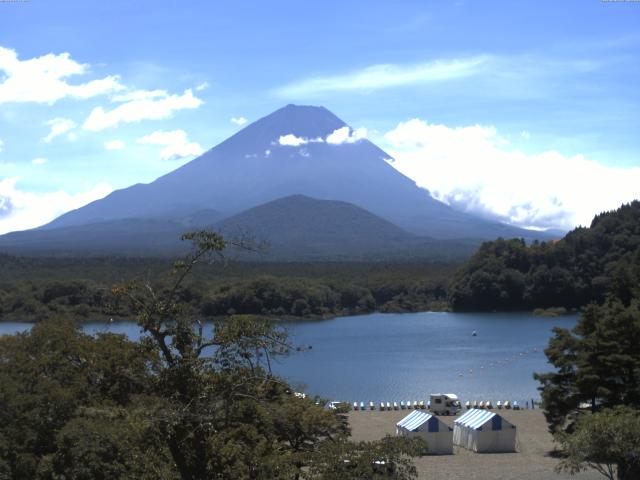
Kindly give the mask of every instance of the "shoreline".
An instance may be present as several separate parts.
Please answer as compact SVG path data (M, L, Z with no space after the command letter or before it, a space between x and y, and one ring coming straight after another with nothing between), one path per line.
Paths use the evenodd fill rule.
M378 310L363 312L344 312L328 315L292 316L288 315L280 316L253 314L234 313L233 315L249 315L264 318L273 321L284 323L305 322L320 322L345 317L354 316L362 316L378 314L409 314L432 313L475 314L509 314L513 313L522 314L529 314L538 317L548 318L559 317L574 315L580 311L576 310L568 310L562 313L547 315L535 312L537 309L489 311L468 311L466 310L456 311L446 308L447 309L385 311ZM136 323L135 319L120 318L112 317L108 315L96 315L94 318L77 320L79 324L98 323L124 323L129 322ZM44 320L35 318L27 319L18 319L2 317L0 320L0 324L7 324L11 323L22 324L35 324ZM213 322L220 319L226 318L232 315L226 316L206 317L202 319L205 322ZM66 315L63 311L62 316Z

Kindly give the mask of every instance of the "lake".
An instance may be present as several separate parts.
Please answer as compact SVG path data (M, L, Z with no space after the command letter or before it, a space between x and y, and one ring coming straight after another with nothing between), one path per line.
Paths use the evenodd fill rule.
M274 365L274 370L295 385L306 385L305 391L333 400L375 402L426 399L431 392L456 393L463 400L516 400L522 404L532 398L538 399L537 382L532 379L533 372L544 372L550 369L543 352L555 326L570 328L577 322L577 314L558 317L537 317L527 313L464 313L424 312L396 314L374 314L337 318L329 320L289 322L284 323L296 345L311 345L313 349L284 358ZM113 324L89 323L84 327L87 332L107 331L124 334L135 340L140 334L136 323L122 322ZM26 330L31 325L24 323L0 323L0 334Z

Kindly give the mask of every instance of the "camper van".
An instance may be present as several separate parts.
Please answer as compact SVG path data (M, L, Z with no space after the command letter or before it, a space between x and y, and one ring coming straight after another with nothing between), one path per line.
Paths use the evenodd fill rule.
M456 415L459 410L461 410L461 405L457 395L449 393L447 394L430 394L430 402L429 410L438 415Z

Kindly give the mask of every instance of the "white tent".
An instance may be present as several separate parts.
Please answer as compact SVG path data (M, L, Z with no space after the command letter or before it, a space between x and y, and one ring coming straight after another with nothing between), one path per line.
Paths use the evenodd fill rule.
M495 412L479 409L470 409L454 421L454 429L453 436L454 444L476 452L516 452L516 427L507 421L501 416Z
M396 424L396 434L409 437L417 436L426 440L429 454L453 454L453 429L448 426L437 417L426 412L415 410Z

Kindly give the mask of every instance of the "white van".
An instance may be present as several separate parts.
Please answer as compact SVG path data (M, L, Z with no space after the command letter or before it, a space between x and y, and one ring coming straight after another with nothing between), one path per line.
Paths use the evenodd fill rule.
M450 393L446 394L430 394L429 410L438 415L456 415L461 408L461 405L457 395Z

